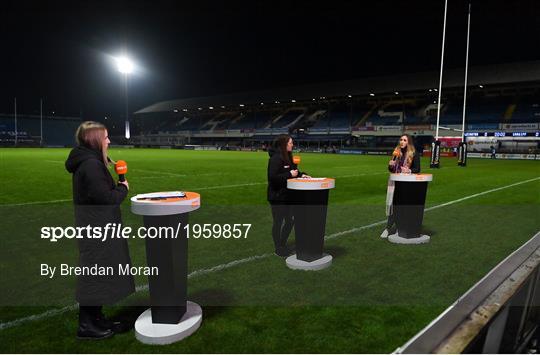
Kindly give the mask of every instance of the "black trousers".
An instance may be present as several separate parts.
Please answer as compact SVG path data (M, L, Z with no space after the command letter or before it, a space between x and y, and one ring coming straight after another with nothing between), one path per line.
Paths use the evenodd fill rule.
M272 234L274 245L276 250L280 248L285 247L290 233L294 225L294 220L292 212L291 206L286 204L273 204L272 202L271 206L273 219Z
M79 322L81 323L91 321L93 321L102 316L102 306L86 306L80 305L79 308Z

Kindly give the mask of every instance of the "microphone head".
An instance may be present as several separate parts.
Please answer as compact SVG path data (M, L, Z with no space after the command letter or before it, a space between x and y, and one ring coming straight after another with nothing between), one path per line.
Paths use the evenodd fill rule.
M115 170L118 175L125 175L127 172L127 164L126 162L122 160L118 160L115 165Z
M300 164L301 160L300 156L293 156L293 163L297 165Z

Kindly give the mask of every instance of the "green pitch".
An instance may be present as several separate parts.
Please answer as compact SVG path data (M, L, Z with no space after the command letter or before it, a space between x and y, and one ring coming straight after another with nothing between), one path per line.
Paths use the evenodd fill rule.
M76 341L77 311L74 305L75 277L40 277L40 264L77 263L76 241L63 239L55 243L39 238L42 226L66 226L73 222L71 200L71 178L62 165L69 149L0 149L0 213L1 217L0 280L2 287L0 310L0 352L136 353L141 352L195 353L206 352L306 352L389 353L404 343L452 303L504 258L540 230L540 163L536 161L509 161L470 159L467 168L458 167L455 159L441 159L441 169L431 171L427 158L422 161L423 172L434 173L434 181L429 185L424 223L425 232L433 237L429 244L416 246L394 245L378 238L383 226L387 177L387 157L313 154L302 154L301 169L316 177L336 177L336 188L331 191L326 232L326 251L335 257L331 268L317 272L292 271L286 267L283 259L272 254L270 210L266 201L266 153L127 149L112 149L111 158L127 160L130 197L137 193L174 190L195 191L201 193L202 207L190 215L190 223L251 223L252 227L246 239L189 239L189 299L203 305L203 324L196 333L183 341L169 346L147 346L139 343L131 332L98 342ZM118 306L105 308L106 314L132 318L141 313L148 301L145 277L137 277L139 290ZM131 239L129 243L133 265L145 266L144 239ZM131 214L128 200L122 206L124 224L135 227L142 225L141 217Z

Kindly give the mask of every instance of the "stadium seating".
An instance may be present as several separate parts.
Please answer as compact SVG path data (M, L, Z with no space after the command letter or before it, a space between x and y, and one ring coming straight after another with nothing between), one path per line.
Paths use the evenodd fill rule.
M151 129L146 128L141 132L163 132L190 131L255 130L261 134L273 130L294 131L302 129L312 132L332 132L339 135L343 130L372 126L394 126L435 124L437 119L437 93L433 92L407 97L396 96L384 99L370 98L364 101L352 100L348 97L311 105L307 103L303 106L278 104L274 106L269 104L244 111L208 112L189 111L189 115L164 113L156 114L160 117L153 118L154 124ZM513 96L487 96L482 93L473 93L467 102L466 120L467 124L527 123L540 121L540 102L532 96L525 97ZM457 94L447 96L443 95L439 122L443 125L460 125L462 120L463 99Z
M74 138L76 130L80 123L77 119L54 118L48 117L43 119L43 144L49 146L72 146L75 142ZM17 120L17 135L19 143L24 143L28 145L38 145L40 141L40 118L20 115ZM7 140L13 141L15 128L14 119L11 115L5 115L0 118L0 140L4 145Z
M540 122L540 100L527 100L516 105L511 118L511 123L517 123Z

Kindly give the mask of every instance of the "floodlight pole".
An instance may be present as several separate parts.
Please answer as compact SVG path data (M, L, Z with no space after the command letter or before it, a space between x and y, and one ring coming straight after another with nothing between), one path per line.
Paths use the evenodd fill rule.
M18 99L14 98L14 135L15 133L14 141L14 145L17 146L18 142L18 137L17 118L17 100Z
M130 138L130 130L128 112L128 72L124 73L124 79L125 99L125 138L128 139Z
M40 99L40 147L44 146L43 145L43 123L42 106L42 99Z

